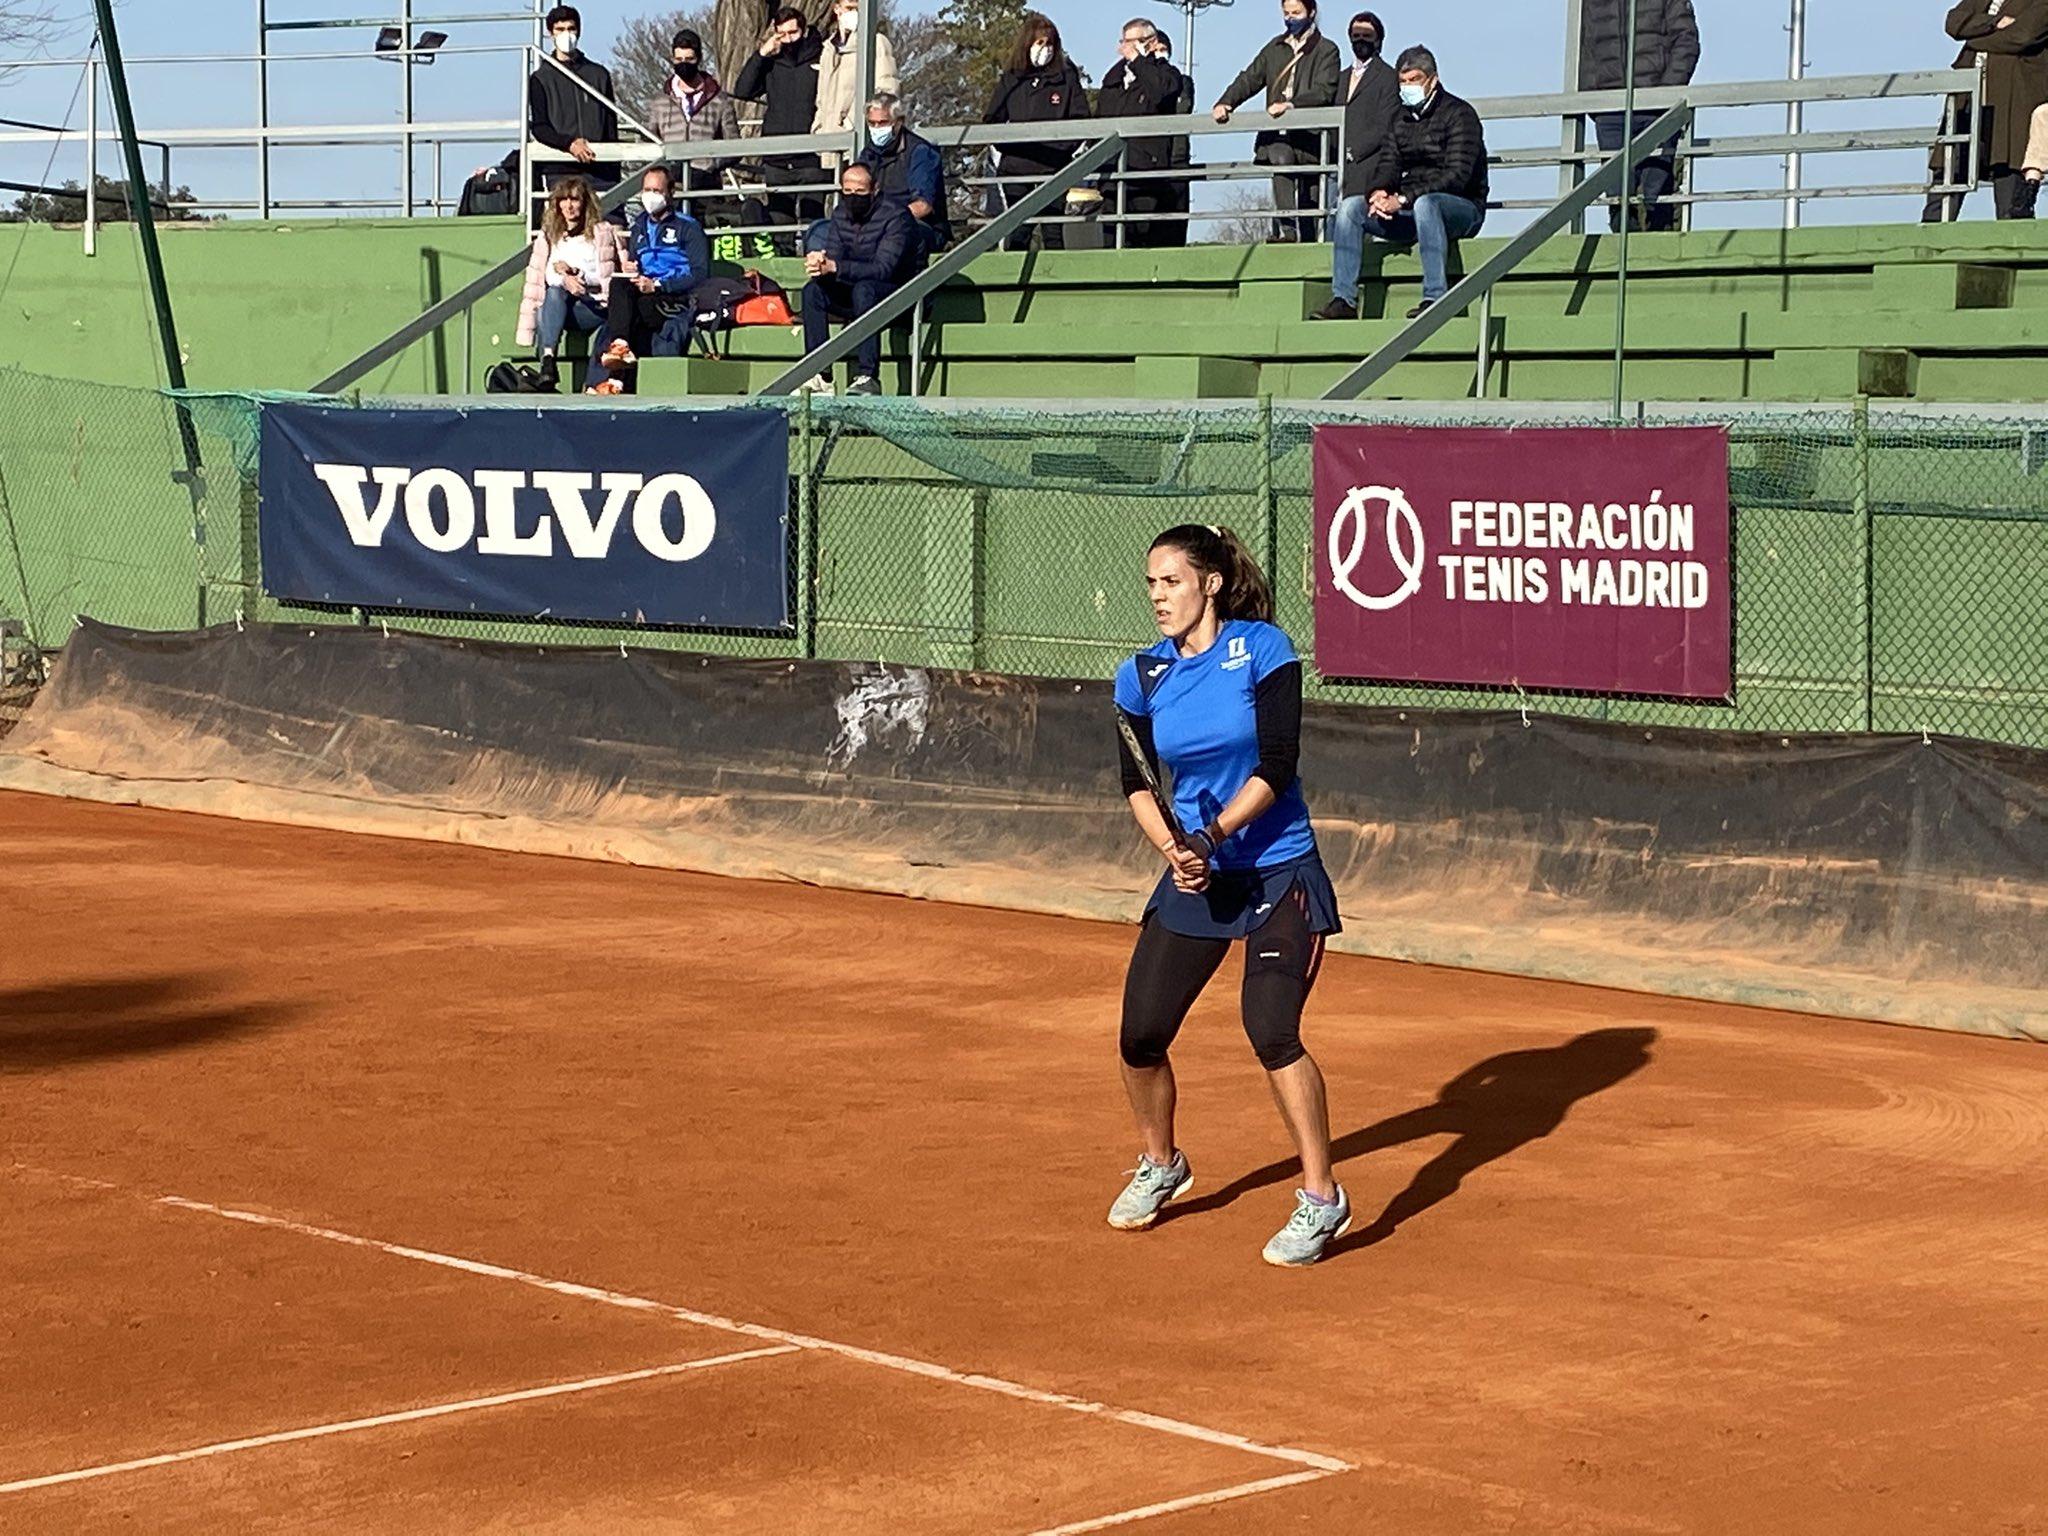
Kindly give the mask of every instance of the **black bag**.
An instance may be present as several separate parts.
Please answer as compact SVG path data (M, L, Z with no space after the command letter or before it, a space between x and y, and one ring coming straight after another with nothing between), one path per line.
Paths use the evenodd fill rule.
M712 276L692 289L690 299L694 313L693 335L703 347L706 356L717 358L720 354L718 348L736 326L746 324L790 324L792 319L786 303L786 292L777 282L750 268L739 277ZM756 319L748 313L750 302L770 297L782 302L776 319Z
M485 377L485 391L492 394L552 394L557 392L555 387L536 370L528 365L502 361L490 367Z
M457 216L512 214L518 210L515 184L517 157L516 151L506 162L476 172L465 181L458 204Z

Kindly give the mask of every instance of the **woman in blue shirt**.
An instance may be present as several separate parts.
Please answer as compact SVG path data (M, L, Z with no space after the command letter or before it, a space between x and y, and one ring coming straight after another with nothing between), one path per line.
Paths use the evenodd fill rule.
M1108 1214L1110 1225L1127 1231L1151 1226L1167 1203L1193 1186L1188 1160L1173 1140L1176 1088L1168 1052L1183 1020L1237 938L1247 940L1242 1002L1244 1023L1301 1160L1303 1176L1294 1214L1263 1250L1268 1263L1311 1265L1350 1224L1349 1199L1333 1178L1324 1079L1298 1038L1301 1013L1321 960L1325 936L1340 929L1334 893L1321 863L1297 774L1302 670L1288 636L1274 625L1270 586L1242 542L1228 529L1192 524L1168 529L1150 547L1145 580L1162 641L1122 664L1114 696L1143 748L1170 771L1176 817L1192 846L1178 847L1126 743L1122 748L1123 784L1139 826L1168 864L1147 906L1126 983L1120 1038L1122 1074L1143 1147L1135 1174Z

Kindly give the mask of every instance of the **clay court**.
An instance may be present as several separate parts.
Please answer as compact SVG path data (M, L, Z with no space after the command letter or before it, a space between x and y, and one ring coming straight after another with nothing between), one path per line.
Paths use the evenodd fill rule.
M2048 1262L2048 1054L2029 1045L1332 956L1309 1013L1359 1225L1316 1270L1273 1271L1257 1249L1290 1208L1283 1137L1223 986L1200 1007L1177 1054L1196 1193L1153 1233L1118 1235L1101 1218L1132 1156L1110 1030L1130 933L1119 926L11 795L0 799L7 966L0 1034L8 1411L0 1417L0 1529L900 1532L2048 1531L2038 1414L2048 1343L2036 1296Z

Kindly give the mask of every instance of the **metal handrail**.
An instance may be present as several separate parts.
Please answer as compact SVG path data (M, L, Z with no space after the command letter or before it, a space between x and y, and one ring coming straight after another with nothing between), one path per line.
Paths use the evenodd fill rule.
M1620 194L1635 166L1692 122L1693 108L1683 101L1669 107L1598 170L1451 287L1448 292L1324 392L1322 399L1352 400L1415 351L1423 343L1474 303L1488 295L1493 287L1554 234L1565 229L1596 200L1611 193Z

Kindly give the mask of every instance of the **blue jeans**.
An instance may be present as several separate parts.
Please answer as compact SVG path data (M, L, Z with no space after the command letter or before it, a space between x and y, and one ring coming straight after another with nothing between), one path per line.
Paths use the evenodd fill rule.
M572 297L564 287L549 286L545 290L538 318L537 335L539 350L544 353L556 350L566 329L573 325L577 331L587 334L598 332L605 321L605 312L598 302L587 294Z
M892 292L896 284L873 281L848 282L834 274L811 279L802 293L802 316L805 334L804 345L807 353L822 345L829 335L831 318L852 321L872 309ZM881 339L879 333L858 344L854 354L854 378L879 376Z
M1364 228L1383 239L1416 246L1423 269L1423 299L1430 301L1441 299L1448 290L1447 264L1451 246L1456 240L1476 234L1483 223L1484 210L1466 198L1446 193L1428 193L1417 198L1411 208L1386 219L1361 211ZM1340 229L1344 222L1340 209ZM1354 289L1357 270L1354 264Z

